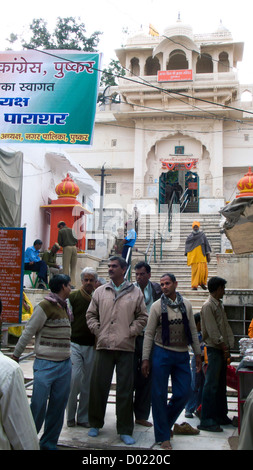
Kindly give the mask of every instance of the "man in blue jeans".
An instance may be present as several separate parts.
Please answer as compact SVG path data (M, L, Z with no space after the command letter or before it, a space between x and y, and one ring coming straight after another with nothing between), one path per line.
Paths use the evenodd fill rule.
M21 355L27 345L35 334L35 351L36 357L34 363L34 377L33 392L31 400L31 409L38 434L45 420L44 432L40 440L40 446L41 450L57 450L57 443L63 424L65 410L69 396L71 376L70 341L71 334L70 315L66 301L71 291L70 277L64 274L54 275L49 284L51 292L36 306L32 315L15 348L12 358L18 362Z
M170 273L166 273L161 277L160 282L162 293L161 299L154 302L151 308L144 338L142 370L144 376L147 377L150 372L150 364L149 360L152 347L154 342L154 347L152 359L152 410L154 422L154 429L156 442L161 444L161 448L165 450L171 450L171 445L170 440L172 425L173 426L188 400L191 388L191 375L189 359L188 345L192 345L193 350L196 357L196 362L197 372L201 367L201 352L191 304L187 299L182 297L179 292L176 291L177 283L175 276ZM172 395L168 403L168 386L169 376L171 376L172 386Z
M219 426L233 423L227 416L228 412L226 390L226 381L227 361L230 356L230 350L234 345L234 336L231 328L228 322L221 300L223 298L225 291L226 280L216 276L209 279L208 284L208 288L210 295L208 299L203 305L201 311L201 321L202 337L207 347L208 363L202 397L201 422L197 429L215 432L221 432L224 430Z

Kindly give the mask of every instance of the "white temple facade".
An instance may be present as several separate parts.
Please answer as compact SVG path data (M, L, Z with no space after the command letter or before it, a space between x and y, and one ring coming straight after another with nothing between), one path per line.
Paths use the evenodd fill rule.
M126 45L115 52L126 73L125 77L118 80L118 86L101 90L102 96L97 108L93 148L78 153L74 148L72 155L95 180L100 183L99 171L104 164L106 169L104 207L121 207L129 213L135 204L142 212L159 213L163 204L168 204L172 189L179 183L181 194L188 193L189 203L192 212L215 213L236 195L238 181L253 163L253 106L252 99L253 85L242 85L238 79L237 64L243 60L243 42L233 42L232 35L221 23L215 33L196 35L189 25L184 25L180 20L170 27L160 36L142 33L128 38ZM245 91L248 96L244 101Z

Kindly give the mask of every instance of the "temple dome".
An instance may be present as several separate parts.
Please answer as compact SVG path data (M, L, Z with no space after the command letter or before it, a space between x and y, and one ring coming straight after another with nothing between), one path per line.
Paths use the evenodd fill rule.
M236 196L237 198L242 197L253 197L253 174L251 170L251 167L249 167L249 170L247 174L245 174L243 178L241 178L237 184L237 186L240 192L240 194Z
M175 24L169 26L164 30L164 34L166 37L181 36L185 36L193 40L194 36L193 34L193 30L191 26L187 24L182 23L180 18L179 17Z

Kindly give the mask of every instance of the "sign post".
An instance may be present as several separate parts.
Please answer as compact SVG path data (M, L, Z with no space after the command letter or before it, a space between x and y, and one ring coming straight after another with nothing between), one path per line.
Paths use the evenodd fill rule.
M25 232L26 228L6 228L0 227L0 296L2 303L2 321L8 323L21 323L22 315L23 281L24 269Z

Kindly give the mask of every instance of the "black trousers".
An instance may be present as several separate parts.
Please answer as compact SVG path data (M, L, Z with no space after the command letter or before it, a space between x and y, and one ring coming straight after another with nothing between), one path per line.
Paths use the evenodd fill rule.
M133 352L100 350L96 350L90 388L89 409L89 422L91 427L102 428L104 424L105 412L114 370L116 367L116 415L117 421L116 425L118 434L123 434L132 435L134 425L133 414Z
M39 273L38 274L39 279L42 279L46 284L47 282L47 264L42 260L38 262L34 262L33 264L25 263L25 270L29 270L35 272Z
M148 420L150 412L151 404L151 393L152 379L151 366L150 368L150 372L147 378L144 377L141 371L142 359L142 355L144 336L140 335L136 337L136 342L134 358L134 392L135 390L134 399L134 413L137 420L143 419ZM151 357L150 359L150 367L151 365Z

